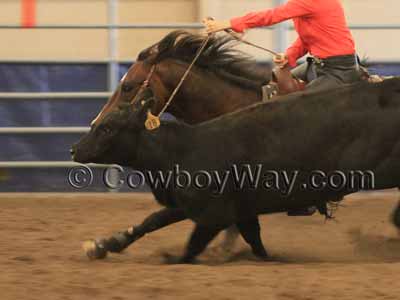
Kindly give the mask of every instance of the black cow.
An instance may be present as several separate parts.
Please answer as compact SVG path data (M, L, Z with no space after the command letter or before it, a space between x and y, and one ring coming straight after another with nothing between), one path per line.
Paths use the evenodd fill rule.
M196 225L183 256L178 262L191 262L221 230L236 223L241 234L252 247L253 253L262 258L266 258L267 254L260 240L258 214L282 212L297 208L324 204L331 199L338 199L361 188L386 189L400 186L400 142L398 135L400 128L400 78L394 78L378 84L360 83L335 90L314 93L306 92L290 95L278 102L259 104L199 125L191 126L174 122L163 122L160 128L154 131L147 131L144 127L147 112L155 104L152 98L145 99L111 114L98 126L93 128L73 149L75 161L83 163L116 163L143 171L172 171L176 165L194 176L199 170L216 171L223 175L233 167L262 166L262 172L268 171L264 182L253 188L246 180L244 188L238 188L233 177L229 175L225 190L220 194L216 193L216 182L201 190L193 185L186 188L173 187L153 189L156 199L163 205L170 208L150 217L147 232L187 218L193 220ZM374 186L365 187L359 185L364 178L358 178L353 186L310 188L310 179L317 169L327 175L339 171L345 175L357 170L374 172ZM267 186L269 170L284 171L288 174L297 174L296 180L289 195ZM146 232L136 228L124 234L124 239L132 242ZM395 225L399 224L399 209L395 214Z

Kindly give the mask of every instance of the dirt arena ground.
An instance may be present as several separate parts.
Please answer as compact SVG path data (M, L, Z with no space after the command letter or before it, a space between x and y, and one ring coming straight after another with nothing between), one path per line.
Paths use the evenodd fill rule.
M222 239L221 235L201 257L199 265L164 265L161 253L167 252L177 254L182 251L192 226L191 222L182 222L147 236L133 245L123 254L109 256L105 261L89 261L81 250L81 242L89 238L106 236L140 222L145 216L158 208L151 195L145 194L69 194L65 195L47 194L36 195L22 194L0 194L0 228L1 232L0 249L0 300L61 299L97 300L148 299L294 299L302 300L323 299L400 299L400 238L397 231L389 222L389 217L398 200L398 194L391 192L386 193L358 194L348 197L336 214L337 222L331 221L326 223L321 216L291 218L281 214L262 217L263 240L273 258L271 262L257 262L243 241L239 240L231 255L221 255L218 247Z

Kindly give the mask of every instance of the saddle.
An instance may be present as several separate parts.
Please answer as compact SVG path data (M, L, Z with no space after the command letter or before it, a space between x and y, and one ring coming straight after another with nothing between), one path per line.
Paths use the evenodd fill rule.
M263 102L270 101L270 100L279 96L285 95L299 91L305 90L307 83L306 82L294 77L290 71L289 67L275 67L272 71L272 78L270 82L266 85L262 87L262 98ZM385 77L370 74L366 67L360 66L359 68L360 76L361 80L367 81L370 83L379 83L387 79L391 78L391 76Z
M304 90L306 85L306 82L294 77L290 71L289 67L280 68L282 67L275 67L272 71L272 78L270 82L266 85L262 87L263 101L268 101L277 96L287 95L288 94Z

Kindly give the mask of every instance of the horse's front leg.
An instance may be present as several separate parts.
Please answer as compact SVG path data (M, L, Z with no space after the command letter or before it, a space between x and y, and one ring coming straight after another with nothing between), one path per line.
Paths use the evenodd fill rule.
M108 252L119 253L121 252L134 242L141 238L148 233L155 231L167 226L181 221L187 219L187 218L183 210L176 208L164 208L159 211L154 213L149 216L138 226L134 226L123 232L118 233L107 239L102 239L86 241L83 245L83 247L88 257L92 259L100 259L105 258Z

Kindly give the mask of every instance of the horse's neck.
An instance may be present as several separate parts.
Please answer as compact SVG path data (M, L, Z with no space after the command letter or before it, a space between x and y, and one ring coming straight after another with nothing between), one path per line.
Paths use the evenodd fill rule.
M195 67L191 72L190 76L188 77L168 109L168 111L178 118L188 123L193 124L208 120L250 105L255 103L261 100L261 86L260 90L240 87L239 84L235 84L224 79L210 71L205 71ZM165 76L165 82L172 91L178 85L184 70L183 66L180 66L182 72L177 72L175 77L169 76Z

